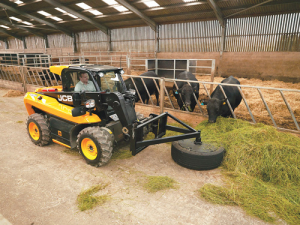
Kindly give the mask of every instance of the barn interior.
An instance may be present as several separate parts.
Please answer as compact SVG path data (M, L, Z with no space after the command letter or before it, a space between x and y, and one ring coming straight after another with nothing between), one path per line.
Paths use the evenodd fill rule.
M130 70L144 70L143 66L144 62L139 58L194 59L215 59L216 70L214 75L219 76L235 75L234 76L265 79L277 79L292 82L299 81L299 15L300 8L299 1L295 0L282 1L278 0L253 0L237 1L219 0L209 1L183 0L157 1L139 0L117 1L100 1L42 0L3 0L0 5L1 9L0 18L0 49L2 53L41 53L53 56L77 56L98 54L108 52L119 56L112 58L103 57L102 61L117 61L125 67L128 54L131 53L132 60L136 57L138 61L132 61ZM136 56L136 52L141 54Z
M55 65L81 63L100 64L121 67L125 70L125 79L133 75L139 75L146 71L153 70L161 77L172 79L184 69L194 73L199 81L210 82L221 82L224 77L233 76L243 80L242 84L250 86L256 83L252 79L257 80L257 86L266 86L259 81L272 81L273 87L287 89L293 84L298 90L300 68L299 64L300 56L300 2L295 0L282 1L276 0L247 0L243 1L211 0L205 1L187 0L153 1L147 0L109 1L33 0L5 0L0 3L0 56L2 72L0 80L1 86L24 90L35 90L37 86L49 86L58 84L57 78L49 73L48 66ZM239 117L253 122L262 121L274 126L299 131L298 119L300 115L298 104L298 92L287 92L292 96L290 102L286 104L287 100L279 95L280 103L273 95L262 97L261 89L253 88L244 88L249 102L239 108L245 107ZM153 107L144 109L150 111L163 112L165 107L175 111L178 107L172 100L172 80L166 81L165 103L158 110ZM217 84L204 84L199 100L207 98ZM206 109L198 105L196 117L206 115ZM256 110L255 104L259 104L263 108L253 116L251 110ZM281 90L262 90L266 92L277 92Z
M0 123L4 124L0 130L0 138L4 144L0 175L2 195L0 195L0 224L45 224L150 224L269 224L275 221L279 224L299 224L299 191L300 79L300 0L96 0L0 0L0 99ZM168 145L157 145L143 155L130 158L125 144L116 151L116 157L107 167L101 168L88 167L78 159L78 153L64 148L48 146L45 151L29 144L24 127L27 116L20 97L39 88L61 85L61 78L48 70L50 66L72 64L100 64L123 68L125 72L122 76L125 80L135 78L145 72L154 71L157 75L159 99L152 95L147 105L141 98L134 108L145 115L168 112L202 131L206 140L216 139L227 147L225 161L220 169L208 171L193 171L177 167L166 152ZM215 87L222 86L221 81L230 76L237 78L241 84L237 86L242 96L242 102L232 113L232 118L221 118L214 124L207 124L208 114L206 106L200 103L209 99ZM191 71L199 84L199 97L194 112L180 109L172 90L177 75L183 71ZM99 194L109 194L113 200L103 207L87 213L78 211L75 201L79 191L103 182L103 188ZM139 186L147 178L154 175L175 177L181 187L154 194L145 193ZM205 202L198 194L211 202L230 206L223 207ZM20 145L24 155L20 156Z

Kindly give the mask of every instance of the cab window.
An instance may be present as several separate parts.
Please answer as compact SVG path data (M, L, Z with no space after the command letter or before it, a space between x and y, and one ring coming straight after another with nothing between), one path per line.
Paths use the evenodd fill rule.
M116 76L116 71L109 71L104 73L102 72L98 73L99 76L97 76L97 83L98 83L101 90L105 91L109 90L111 92L119 92L123 93L122 86L119 78L117 74Z
M80 76L82 73L86 73L88 76L89 85L88 85L91 90L92 91L96 91L96 89L92 81L91 75L85 72L79 71L67 71L63 73L62 72L62 77L63 91L71 92L76 90L75 89L76 85L78 84L80 80Z

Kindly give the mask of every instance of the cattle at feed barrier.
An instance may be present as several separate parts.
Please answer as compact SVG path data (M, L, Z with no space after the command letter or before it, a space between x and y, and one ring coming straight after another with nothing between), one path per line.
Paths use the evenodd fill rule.
M242 97L237 87L235 86L230 86L222 85L222 87L227 97L226 99L219 85L216 89L215 89L211 95L211 99L208 100L203 102L204 105L207 105L207 109L209 118L209 122L214 123L215 123L218 116L227 117L233 117L233 116L229 107L227 101L228 100L233 111L234 111L236 107L238 107L242 99ZM240 83L237 79L232 76L230 76L222 81L221 83L228 84L240 84Z
M159 98L159 94L157 87L160 88L159 87L159 83L157 79L147 78L142 80L141 78L135 78L137 77L133 78L135 85L133 83L131 78L126 79L125 82L126 87L129 91L129 89L134 89L136 90L135 97L135 101L137 102L140 100L139 95L139 93L142 100L145 104L148 104L149 102L149 96L155 94L157 102L157 106L159 105L158 98ZM138 76L145 77L157 77L159 76L152 71L148 71ZM149 94L149 95L148 95L147 91L148 89ZM145 84L145 85L144 87L143 80ZM147 90L146 90L145 86L147 87ZM155 83L156 81L156 85Z
M180 81L176 81L176 83L178 87L178 90L175 84L173 86L173 93L177 100L177 102L181 110L193 112L195 107L197 103L195 102L198 100L199 94L199 83L191 83ZM175 76L175 79L186 80L197 81L196 77L190 72L186 71L185 71ZM195 98L194 96L195 93Z

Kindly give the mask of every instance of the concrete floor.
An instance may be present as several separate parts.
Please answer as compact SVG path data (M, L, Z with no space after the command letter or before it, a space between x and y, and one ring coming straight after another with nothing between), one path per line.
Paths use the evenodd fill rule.
M172 160L170 152L170 145L164 144L149 147L137 155L128 159L111 160L108 165L98 168L87 165L81 156L66 153L67 148L53 143L45 147L35 146L29 139L26 129L26 122L27 114L23 102L23 96L15 97L2 97L8 90L0 88L0 141L1 145L0 170L0 214L12 224L21 225L38 224L73 225L125 224L132 225L141 224L145 225L162 224L202 225L234 224L238 225L261 224L268 224L248 215L240 207L213 205L198 197L197 190L207 183L222 184L222 176L219 169L208 171L195 171L184 168L178 165ZM98 184L109 184L97 194L110 194L110 200L103 205L84 212L79 211L76 201L78 194L82 191ZM178 188L152 193L148 193L141 185L142 180L148 175L159 176L169 176L178 182Z

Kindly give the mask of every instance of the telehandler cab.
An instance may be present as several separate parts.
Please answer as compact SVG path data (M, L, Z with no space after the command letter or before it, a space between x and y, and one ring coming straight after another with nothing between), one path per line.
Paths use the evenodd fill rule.
M136 114L134 97L135 91L134 89L127 90L122 77L123 69L104 65L78 65L57 66L51 66L49 71L61 76L62 85L58 86L39 88L34 92L27 92L24 98L25 106L29 115L27 122L27 130L30 138L34 144L41 146L47 145L52 141L72 149L76 147L88 163L95 166L101 166L106 164L110 160L115 144L124 139L130 142L130 149L133 155L135 155L150 145L181 140L186 139L195 138L195 144L201 144L200 132L185 124L173 116L167 113L163 113L159 115L151 114L146 119L140 114ZM79 81L79 75L86 72L96 91L74 91L75 86ZM167 117L170 117L182 125L187 129L167 125ZM166 130L171 130L179 132L184 134L171 137L161 138L166 134ZM145 136L152 131L156 137L151 140L144 140Z

